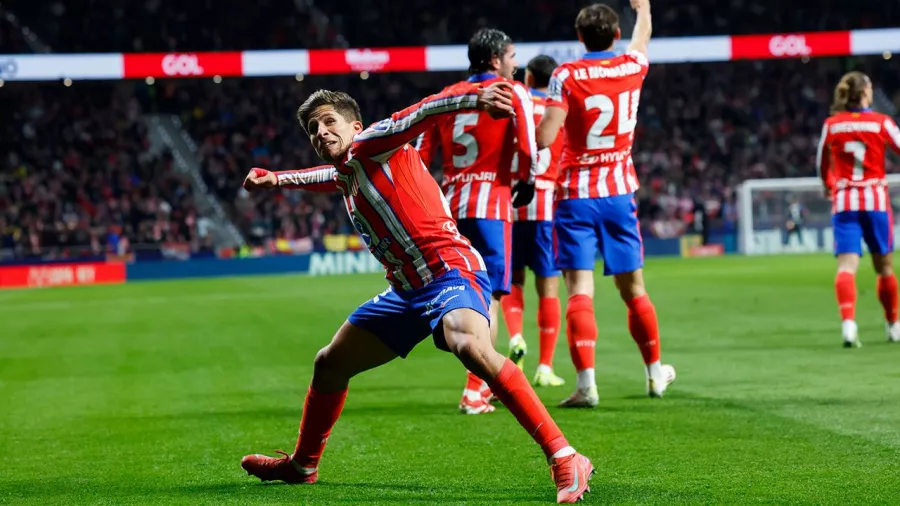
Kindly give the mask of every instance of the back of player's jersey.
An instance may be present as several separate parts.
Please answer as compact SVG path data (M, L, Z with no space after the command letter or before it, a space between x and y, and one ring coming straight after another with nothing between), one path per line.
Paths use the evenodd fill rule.
M621 195L636 192L638 185L631 158L631 152L641 89L650 65L644 54L633 51L620 55L609 52L586 53L584 59L560 65L551 79L548 105L561 107L567 110L565 125L565 142L560 168L562 198L591 198Z
M900 154L900 130L890 117L867 109L838 113L826 119L817 151L817 167L825 185L833 192L833 206L835 212L852 211L887 211L889 207L885 178L885 157L886 145L890 145Z
M820 144L821 155L830 157L829 163L834 183L848 185L864 184L868 181L885 179L885 159L886 143L892 142L890 129L897 128L890 118L882 114L866 110L858 112L844 112L833 115L826 120ZM900 137L900 133L894 133Z
M430 162L430 155L424 151L435 149L438 139L443 156L443 173L442 186L455 218L460 219L469 218L511 220L511 185L512 173L518 171L512 164L518 163L518 148L516 119L493 119L485 112L467 112L446 115L433 131L424 133L420 149L426 162ZM526 90L520 83L514 83L514 89L520 103L528 102L528 116L532 114L531 103ZM479 81L484 87L504 79L500 77L484 75ZM473 81L464 81L444 89L450 92L456 88L470 88ZM530 117L526 119L531 125L531 143L534 135L533 121Z

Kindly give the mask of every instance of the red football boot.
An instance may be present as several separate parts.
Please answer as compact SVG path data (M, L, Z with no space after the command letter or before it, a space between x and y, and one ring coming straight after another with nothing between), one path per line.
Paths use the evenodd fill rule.
M589 482L595 470L590 460L581 454L576 453L565 457L555 459L551 467L551 474L557 486L557 504L574 503L582 499L585 493L590 491Z
M291 484L311 484L317 481L318 476L317 467L304 467L292 460L291 456L284 451L278 450L282 457L276 458L258 454L246 455L241 462L241 467L251 475L265 481L281 481Z

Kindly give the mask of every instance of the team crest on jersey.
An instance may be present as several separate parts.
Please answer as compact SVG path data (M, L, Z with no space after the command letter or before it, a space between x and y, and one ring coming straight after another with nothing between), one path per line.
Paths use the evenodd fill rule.
M370 248L372 240L371 236L366 229L360 220L355 215L351 215L351 221L354 227L359 234L366 246Z

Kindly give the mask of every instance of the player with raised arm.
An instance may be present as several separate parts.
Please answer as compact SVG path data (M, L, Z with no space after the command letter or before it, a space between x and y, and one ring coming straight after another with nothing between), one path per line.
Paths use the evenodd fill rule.
M253 168L243 183L248 190L279 187L341 192L351 221L373 255L383 264L390 287L355 310L315 358L313 377L305 400L295 452L275 458L257 454L245 456L240 464L250 474L266 481L277 480L293 483L315 483L324 446L344 406L351 377L406 355L420 342L432 334L437 347L453 353L470 370L489 383L492 390L545 452L557 490L557 502L574 503L584 495L593 467L589 459L575 452L542 404L520 369L491 346L488 304L490 285L481 256L459 232L440 190L409 141L446 116L460 111L506 116L514 113L511 84L499 83L486 87L473 83L468 87L436 94L364 130L358 103L345 93L320 90L310 96L299 109L298 118L318 156L331 165L279 173Z
M481 29L470 40L468 50L470 78L446 87L444 92L470 88L473 83L489 85L495 82L511 82L516 117L497 120L480 111L463 111L445 115L421 136L419 148L424 161L429 166L439 146L443 157L443 176L442 187L460 231L483 256L492 288L490 315L492 342L496 343L498 331L498 317L501 297L510 292L511 274L512 207L528 204L533 197L533 173L537 158L535 145L532 102L524 85L511 81L516 69L515 46L504 32L493 29ZM465 414L479 414L493 411L488 386L470 370L459 408ZM510 356L521 369L526 349L524 339L510 341ZM515 193L511 186L513 171L524 175L522 183Z
M521 341L523 328L525 268L530 268L535 276L535 285L538 296L537 322L539 331L539 363L532 383L536 386L562 386L566 381L553 373L552 364L559 331L561 312L558 294L558 278L561 272L556 268L552 224L559 161L563 146L563 136L559 135L551 147L539 150L535 184L535 195L531 203L514 212L512 251L512 282L511 293L501 299L504 318L512 342ZM550 77L558 65L551 56L538 55L526 65L525 82L534 103L535 123L539 122L546 108L546 95Z
M563 124L567 132L561 164L561 185L554 225L558 242L557 265L563 272L569 295L566 313L566 331L572 358L577 370L577 387L575 393L560 404L565 407L594 407L599 402L594 371L597 330L593 306L595 256L599 248L604 262L604 274L613 276L618 290L628 309L628 328L642 355L646 368L647 392L652 397L661 397L675 377L674 368L661 363L658 325L656 311L645 289L642 273L643 248L634 196L638 183L631 154L641 88L649 67L647 49L651 33L650 0L631 0L638 15L632 40L625 54L617 55L613 50L615 41L621 38L618 17L610 7L598 3L579 11L575 25L579 39L588 50L583 59L561 65L555 72L550 83L547 110L537 130L538 148L552 146Z
M895 122L888 116L872 111L873 89L869 77L855 70L844 75L835 89L831 116L825 120L817 152L817 167L827 194L832 202L835 253L838 265L835 283L835 290L842 320L842 335L845 348L861 346L855 319L857 293L855 278L862 252L861 242L865 241L871 254L874 268L877 274L877 293L884 310L887 337L890 342L900 342L900 324L898 320L898 283L893 268L893 216L885 175L885 146L889 145L900 154L900 130Z

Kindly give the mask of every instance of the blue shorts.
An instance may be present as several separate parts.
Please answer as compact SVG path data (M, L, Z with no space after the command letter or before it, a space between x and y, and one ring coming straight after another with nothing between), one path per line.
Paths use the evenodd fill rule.
M512 264L513 270L521 270L528 267L539 277L554 277L560 275L560 271L556 268L553 234L553 224L549 221L518 221L513 224L512 249Z
M399 356L405 358L414 347L434 332L444 316L452 310L463 308L473 309L490 321L489 308L491 293L490 284L484 271L464 272L455 269L435 279L425 287L409 291L397 291L390 287L380 294L362 304L348 318L349 322L374 334L386 345Z
M473 219L462 219L457 221L458 231L471 242L473 246L481 255L485 263L493 293L509 294L511 289L511 249L512 223L501 220Z
M891 212L879 211L846 211L833 214L832 219L834 231L834 244L835 256L847 253L853 253L862 256L861 240L864 240L871 253L884 255L893 252L893 218Z
M637 205L632 194L601 198L560 200L558 204L554 221L554 227L557 238L557 267L566 270L593 270L598 249L604 262L604 276L633 272L643 267L643 246L637 214Z

